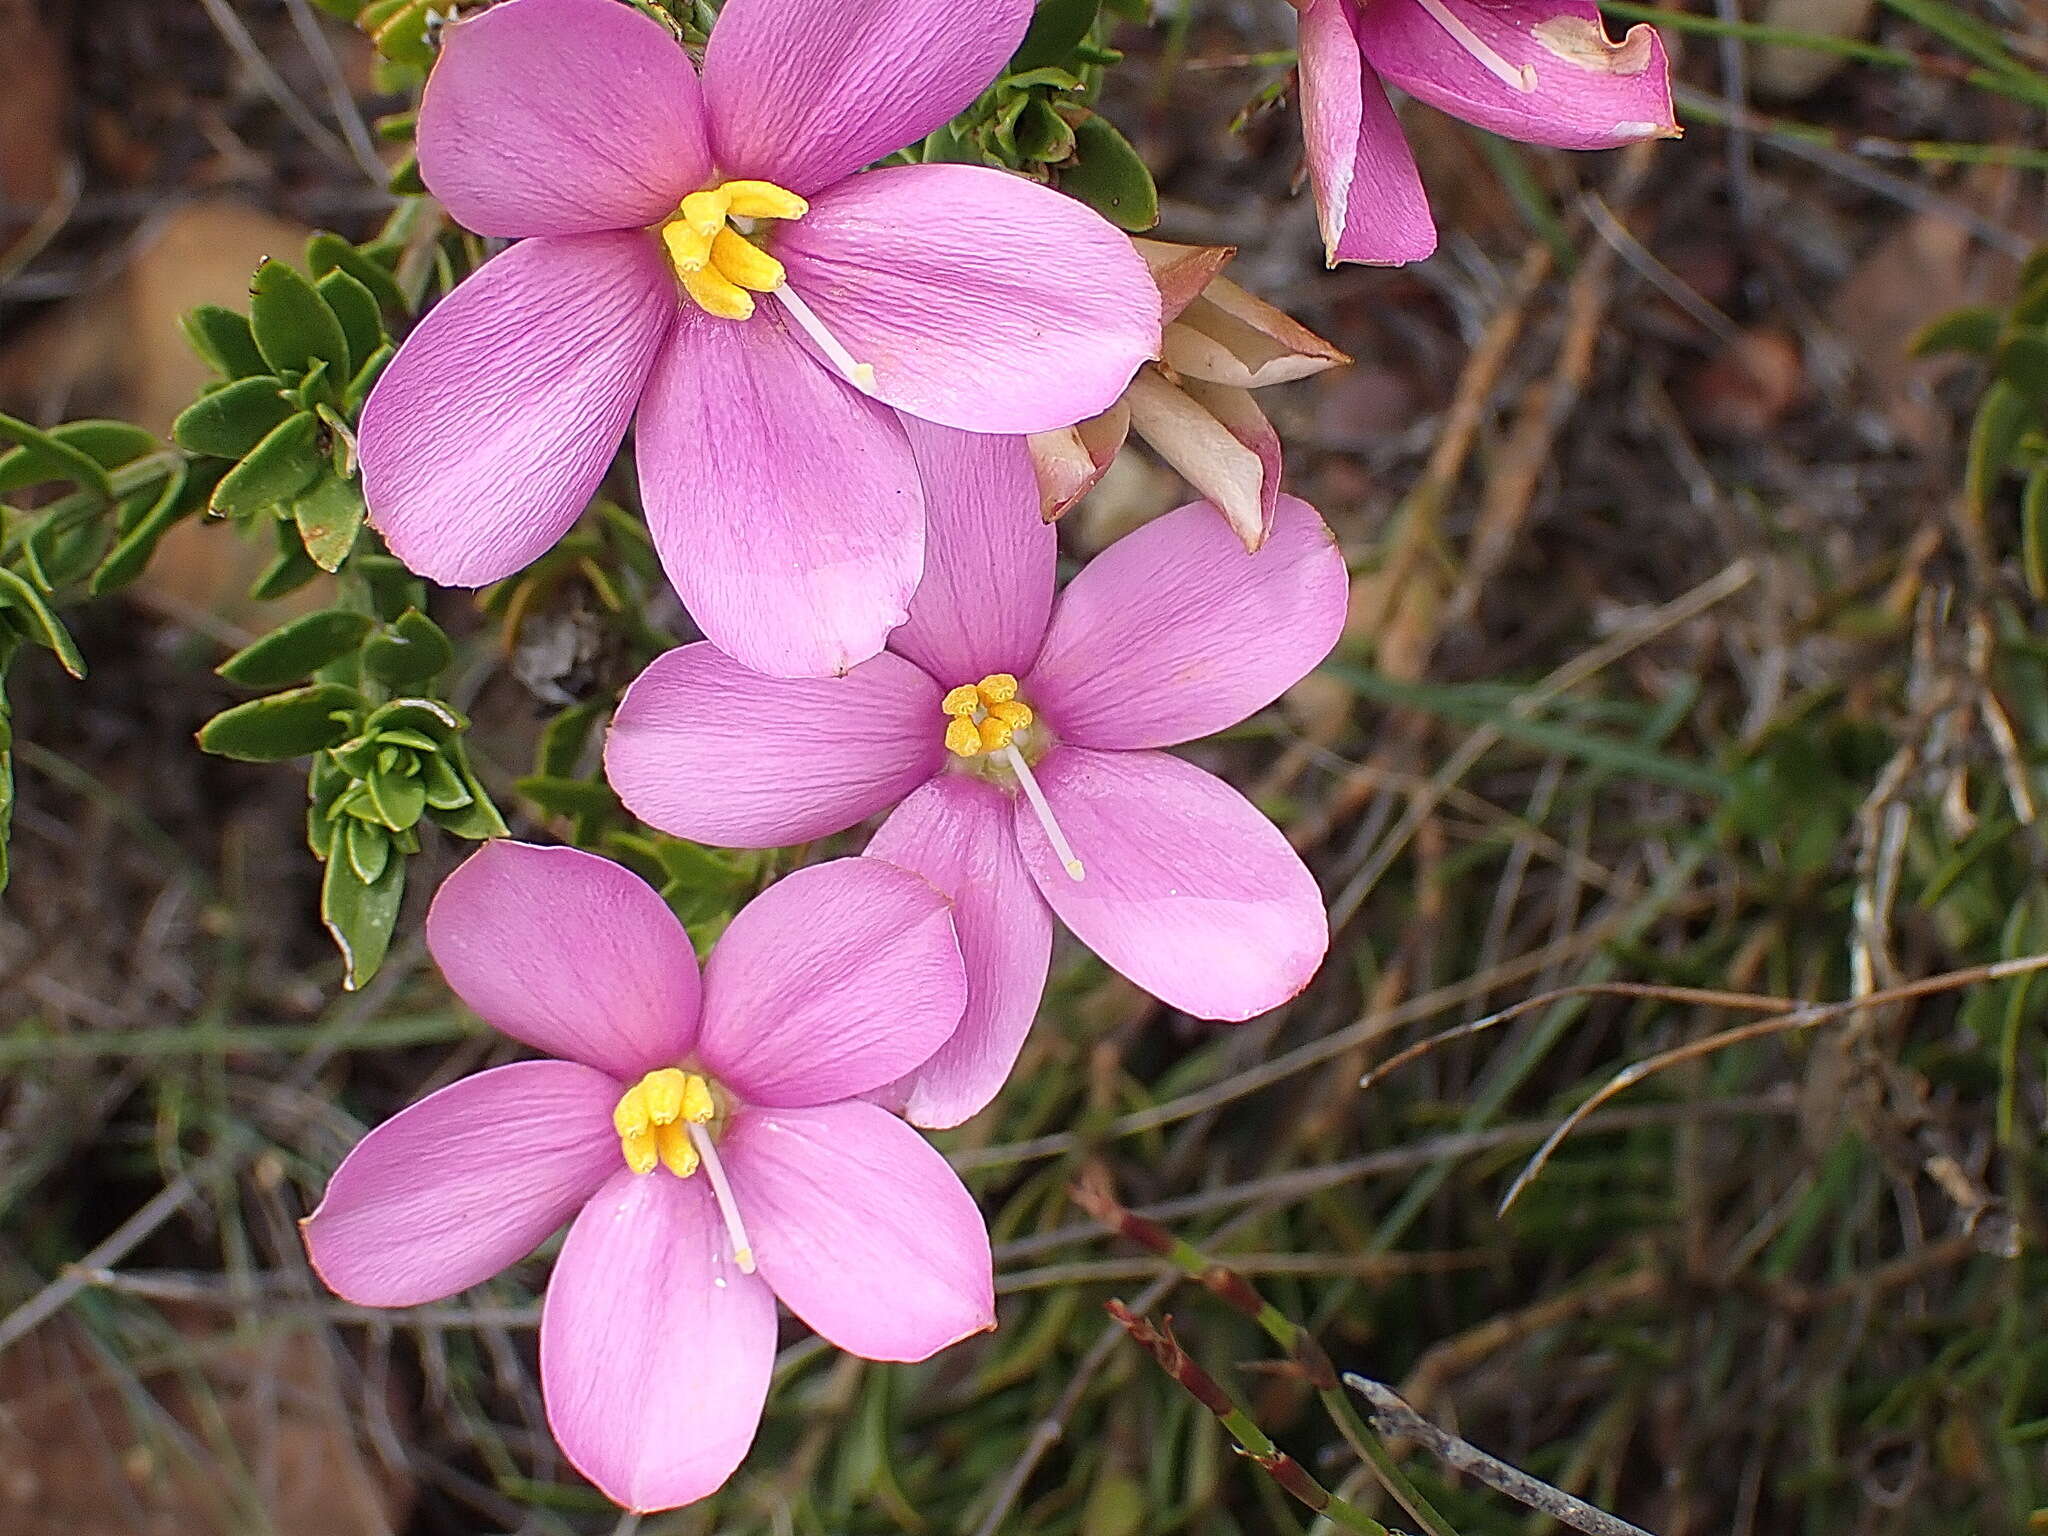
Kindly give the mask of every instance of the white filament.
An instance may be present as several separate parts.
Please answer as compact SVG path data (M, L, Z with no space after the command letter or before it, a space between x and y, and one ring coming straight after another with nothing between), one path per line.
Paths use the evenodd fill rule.
M1417 0L1423 9L1481 65L1511 88L1524 92L1534 92L1538 83L1536 70L1530 65L1513 66L1478 35L1440 0Z
M689 1123L688 1133L699 1154L733 1246L733 1260L743 1273L752 1274L756 1268L751 1244L725 1171L716 1151L713 1139L702 1124Z
M773 291L795 321L818 346L847 381L864 394L872 394L876 384L874 368L869 364L858 362L815 313L786 282Z
M1001 748L1001 756L1015 773L1024 792L1057 855L1069 876L1077 882L1084 879L1084 868L1057 822L1047 800L1024 758L1013 745Z

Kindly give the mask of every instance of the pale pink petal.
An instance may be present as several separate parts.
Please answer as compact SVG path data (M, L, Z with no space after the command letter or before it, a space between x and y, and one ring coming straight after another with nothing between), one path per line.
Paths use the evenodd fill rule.
M386 367L362 411L358 447L370 520L409 569L442 585L479 586L516 572L551 547L580 516L614 458L640 392L677 312L675 286L653 243L638 232L539 238L519 243L488 262L429 313Z
M1177 376L1253 390L1308 377L1352 361L1348 355L1282 311L1225 278L1218 277L1184 309L1179 322L1167 327L1162 362Z
M638 1176L622 1169L591 1199L570 1230L547 1290L540 1329L540 1368L549 1426L571 1463L610 1498L629 1509L647 1513L691 1503L717 1491L743 1460L755 1436L771 1377L778 1328L773 1293L760 1275L740 1272L706 1177L676 1178L663 1171Z
M1365 62L1352 26L1349 0L1303 0L1299 22L1300 98L1306 156L1329 266L1348 261L1395 265L1424 258L1436 248L1436 233L1418 171L1397 118L1378 77ZM1388 0L1389 4L1406 8L1412 0Z
M1277 505L1282 466L1279 439L1247 390L1185 378L1176 386L1155 369L1142 370L1127 395L1133 428L1161 457L1220 512L1248 551L1260 548Z
M605 746L605 776L635 816L672 835L723 847L780 847L830 835L895 804L940 769L945 760L940 687L910 662L885 651L839 678L784 679L753 672L701 641L659 656L630 686L615 715Z
M834 1345L871 1360L916 1361L995 1325L991 1252L985 1224L972 1198L945 1161L919 1134L873 1103L848 1102L801 1109L741 1109L720 1146L762 1275L792 1312Z
M670 580L708 638L747 667L780 676L819 677L841 674L880 651L890 631L903 621L923 563L924 499L914 460L894 412L858 393L819 363L793 338L779 306L766 300L751 321L735 322L686 311L654 370L638 417L637 460L650 528Z
M1068 427L1028 436L1039 487L1041 516L1047 523L1058 520L1101 480L1123 446L1130 428L1130 408L1124 400L1108 411Z
M1000 73L1030 24L1032 0L727 0L704 54L704 89L720 166L728 175L766 179L806 196L922 138L964 110Z
M1146 262L1161 296L1163 320L1170 324L1202 294L1234 257L1237 248L1230 246L1193 246L1132 236L1132 244Z
M973 682L993 672L1025 672L1037 654L1052 601L1058 536L1042 519L1028 444L1023 438L964 433L907 417L903 419L926 487L927 523L924 573L905 624L890 635L889 649L909 658L946 687Z
M1167 745L1211 734L1243 720L1301 679L1332 650L1341 632L1348 598L1348 576L1334 539L1313 508L1294 497L1281 497L1269 539L1257 554L1249 554L1214 509L1199 503L1170 512L1117 541L1082 569L1056 603L1044 648L1021 693L1061 740L1094 747L1127 749Z
M566 1061L520 1062L468 1076L426 1097L371 1131L337 1167L319 1207L301 1225L312 1266L331 1290L357 1305L399 1307L439 1300L482 1282L524 1257L565 1222L622 1163L610 1115L622 1089L614 1079L589 1067Z
M1619 43L1609 41L1597 6L1587 0L1438 0L1501 66L1490 70L1417 0L1376 0L1360 7L1356 25L1359 45L1381 75L1420 100L1505 137L1569 149L1605 149L1649 138L1677 136L1670 93L1668 62L1659 33L1647 23L1633 26ZM1524 71L1521 85L1500 78Z
M737 914L717 942L706 965L704 1022L698 1048L707 1068L749 1104L783 1107L828 1103L872 1091L928 1059L951 1036L965 1009L966 982L948 899L921 877L878 860L854 858L803 868L772 885Z
M814 198L809 216L779 231L774 253L788 266L790 284L857 361L873 366L876 398L927 420L969 431L1015 434L1053 429L1099 413L1114 403L1141 362L1158 354L1161 301L1144 262L1124 236L1084 205L1038 184L996 169L955 164L929 164L886 169L850 178Z
M924 1064L874 1095L876 1101L901 1110L914 1124L937 1129L960 1124L989 1104L1011 1072L1038 1008L1049 967L1052 936L1050 915L1022 861L1012 829L1011 797L982 778L957 773L940 775L903 802L869 843L865 854L916 872L954 900L954 922L966 968L968 991L965 1013L951 1038Z
M486 843L446 879L436 894L425 923L428 946L449 985L487 1024L549 1055L583 1063L630 1082L649 1071L680 1062L696 1040L701 985L693 948L679 921L652 887L618 864L581 850L499 840Z
M1014 820L1026 864L1060 920L1110 966L1172 1006L1202 1018L1237 1022L1276 1007L1303 990L1320 964L1328 944L1327 921L1317 884L1280 832L1235 789L1199 768L1161 752L1099 752L1061 746L1041 760L1036 770L1042 788L1086 872L1080 882L1069 877L1027 805L1018 800Z
M636 229L661 220L707 177L711 165L696 74L676 38L652 19L612 0L509 0L443 29L440 53L422 97L417 132L421 178L456 221L484 235L511 237Z

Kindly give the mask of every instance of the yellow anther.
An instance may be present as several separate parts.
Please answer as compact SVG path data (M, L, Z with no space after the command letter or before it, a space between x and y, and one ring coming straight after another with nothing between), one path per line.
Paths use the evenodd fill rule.
M653 1171L659 1161L658 1136L654 1130L646 1129L622 1135L621 1144L624 1158L630 1170L637 1175L644 1175Z
M708 1124L715 1118L716 1108L709 1082L700 1074L690 1073L686 1077L680 1120L687 1124Z
M711 263L717 272L738 287L760 292L769 292L781 287L786 279L785 269L781 263L729 228L718 230L710 245Z
M1015 700L1018 689L1018 681L1015 676L1007 673L997 673L985 677L975 686L982 703L991 706Z
M1018 700L989 704L987 713L992 717L1003 722L1014 730L1021 730L1032 723L1034 715L1029 706Z
M616 1104L613 1114L614 1127L623 1140L646 1134L653 1124L643 1085L637 1084L625 1092Z
M686 1178L693 1174L700 1164L700 1157L684 1124L672 1123L660 1125L653 1134L654 1140L660 1163L676 1176Z
M686 291L701 308L715 317L734 320L744 320L751 317L755 309L755 301L750 293L712 267L697 271L682 270L679 275Z
M683 199L679 211L681 221L708 241L724 228L726 219L732 210L732 183L720 187L693 192Z
M980 694L974 685L961 685L948 692L942 701L941 708L944 713L954 716L969 716L976 712L982 705Z
M1009 746L1014 734L1014 726L999 718L991 715L980 722L978 729L980 742L983 751L993 753Z
M810 209L805 199L771 182L741 179L725 183L715 191L726 196L729 212L736 217L791 220L803 217Z
M678 1068L664 1068L648 1073L620 1096L612 1115L626 1163L637 1174L646 1174L661 1164L680 1177L687 1177L699 1166L700 1154L691 1139L690 1126L708 1124L716 1118L717 1106L709 1081L703 1075Z
M955 716L947 725L944 740L946 748L958 757L969 758L979 755L983 749L981 731L974 721L964 716Z
M661 236L673 264L679 273L699 272L710 263L714 237L700 232L683 219L679 218L662 225Z
M649 1120L657 1127L670 1125L681 1117L691 1076L676 1068L667 1068L647 1074L636 1087L644 1100Z

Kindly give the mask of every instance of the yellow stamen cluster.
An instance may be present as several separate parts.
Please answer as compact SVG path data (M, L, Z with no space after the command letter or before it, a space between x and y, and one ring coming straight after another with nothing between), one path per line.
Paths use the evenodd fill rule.
M765 180L734 180L686 195L678 212L661 226L660 234L681 283L692 299L709 314L739 321L751 317L755 306L754 293L775 291L785 282L784 266L727 221L740 220L746 228L755 220L794 220L808 213L808 203L801 197Z
M1016 733L1032 723L1034 716L1030 707L1017 699L1018 681L1012 674L1000 673L986 676L977 683L954 688L944 697L941 707L950 718L944 736L947 749L962 759L997 752L1010 745Z
M699 1074L668 1067L647 1074L620 1097L612 1116L626 1163L635 1174L649 1174L658 1164L679 1177L688 1177L697 1170L701 1159L689 1136L690 1125L706 1125L715 1117L716 1107L708 1080Z

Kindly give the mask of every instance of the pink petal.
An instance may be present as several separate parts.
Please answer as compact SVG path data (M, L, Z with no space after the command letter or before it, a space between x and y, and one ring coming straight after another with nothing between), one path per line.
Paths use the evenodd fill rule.
M1341 632L1348 599L1347 569L1330 533L1314 509L1295 497L1280 497L1270 537L1256 555L1248 553L1213 508L1199 503L1170 512L1116 542L1083 568L1058 599L1042 653L1020 693L1062 740L1093 747L1126 749L1167 745L1212 734L1244 719L1301 679L1332 650Z
M712 32L704 63L704 88L721 168L730 176L765 178L806 196L924 137L966 108L1000 73L1030 24L1032 0L728 0Z
M913 1124L937 1129L958 1125L988 1105L1011 1072L1036 1013L1049 967L1052 937L1050 914L1022 861L1012 829L1011 797L985 780L962 774L942 774L904 801L869 843L865 853L919 874L954 900L954 920L966 969L968 992L965 1012L956 1031L926 1063L874 1095L877 1101L902 1110Z
M923 419L970 431L1013 434L1050 430L1099 413L1113 404L1140 363L1159 352L1161 301L1144 262L1124 236L1081 203L1017 176L984 167L928 164L890 168L850 178L813 198L810 215L780 231L774 253L787 265L792 287L854 356L875 368L877 398Z
M1200 494L1218 509L1248 551L1258 550L1277 507L1282 467L1279 439L1247 390L1183 377L1177 386L1156 369L1142 369L1128 394L1132 428Z
M1393 265L1421 259L1435 250L1436 233L1415 162L1386 93L1362 54L1350 18L1350 0L1304 0L1299 21L1300 97L1306 155L1329 266L1348 261ZM1387 0L1404 9L1411 0Z
M319 1207L301 1225L313 1268L333 1291L359 1306L401 1307L442 1299L481 1282L523 1258L573 1214L622 1163L610 1115L622 1089L614 1079L585 1065L531 1060L484 1071L444 1087L372 1130L337 1167Z
M701 641L659 656L630 686L614 718L605 748L606 777L635 816L673 835L723 847L779 847L830 835L897 803L944 765L941 689L915 665L885 651L840 678L782 679L751 671Z
M686 1057L697 1035L700 986L694 951L679 921L651 887L620 865L584 851L499 840L487 843L445 880L432 902L425 927L428 946L449 984L466 1005L498 1030L549 1055L583 1063L627 1081Z
M510 0L444 29L439 57L422 96L417 135L422 178L456 221L484 235L516 237L637 229L665 217L708 176L711 165L696 74L677 40L656 22L613 0Z
M792 336L779 307L768 300L749 322L733 322L686 310L654 371L638 419L637 456L649 524L669 578L707 637L742 664L777 676L818 677L841 674L880 651L890 630L903 621L922 566L924 500L914 461L895 414L826 371Z
M777 1326L773 1292L758 1274L744 1274L733 1264L727 1234L704 1176L679 1179L664 1172L638 1176L622 1169L592 1198L569 1232L546 1294L540 1332L540 1365L549 1425L570 1462L616 1503L643 1512L672 1508L704 1498L721 1487L744 1458L756 1433L772 1372Z
M1564 148L1601 150L1648 138L1676 136L1667 59L1659 33L1646 23L1631 28L1620 43L1609 42L1597 7L1589 0L1441 0L1447 10L1513 71L1527 66L1535 71L1534 89L1518 89L1488 70L1415 0L1376 0L1359 8L1356 25L1359 45L1379 73L1418 99L1505 137Z
M925 570L907 621L889 637L890 649L910 659L948 687L998 672L1023 673L1037 655L1052 602L1058 535L1042 521L1029 447L1025 439L964 433L905 417L904 421L927 491Z
M947 898L911 872L871 859L842 859L796 871L767 889L735 916L706 961L704 1022L698 1048L707 1068L750 1104L783 1107L829 1103L871 1091L925 1061L952 1035L966 1004L966 982Z
M968 1336L994 1327L992 1260L986 1227L972 1198L945 1161L920 1135L874 1104L848 1102L801 1109L744 1109L734 1117L721 1149L763 1276L791 1311L836 1346L867 1359L919 1361Z
M1108 411L1065 428L1028 436L1039 486L1041 517L1048 522L1056 521L1100 481L1124 445L1131 425L1127 397Z
M542 554L574 524L612 463L639 394L677 312L674 284L651 240L631 232L540 238L515 245L483 266L422 320L384 371L362 412L358 444L370 519L408 568L443 585L479 586L508 576Z
M1020 799L1013 814L1023 855L1041 891L1062 921L1110 966L1172 1006L1201 1018L1238 1021L1277 1007L1307 986L1328 948L1327 922L1317 884L1283 836L1254 806L1223 781L1179 759L1157 752L1104 752L1061 746L1041 760L1035 772L1087 875L1080 882L1069 878L1029 808Z

